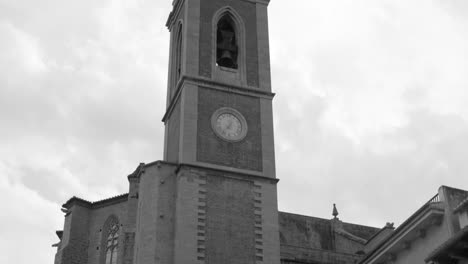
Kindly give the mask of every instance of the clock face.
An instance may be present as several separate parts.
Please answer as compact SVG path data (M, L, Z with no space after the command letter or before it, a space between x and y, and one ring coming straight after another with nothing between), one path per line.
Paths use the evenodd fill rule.
M247 131L247 125L244 117L237 111L231 108L220 108L213 114L212 119L212 127L216 134L220 137L225 140L232 141L238 141L242 140L245 136Z
M229 139L233 139L238 137L242 131L242 125L240 121L237 117L230 113L226 113L219 115L216 121L216 128L219 133L224 137Z

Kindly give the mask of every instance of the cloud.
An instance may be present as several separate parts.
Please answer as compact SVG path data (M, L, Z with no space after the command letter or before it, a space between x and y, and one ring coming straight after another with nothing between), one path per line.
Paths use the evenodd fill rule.
M155 15L151 10L158 10L154 3L146 2L106 1L102 3L93 3L86 1L68 6L52 1L43 6L28 5L24 1L4 2L7 11L0 21L2 37L0 57L5 58L0 64L3 73L0 77L0 115L5 129L0 130L2 149L2 159L15 169L19 178L29 187L40 190L40 194L49 199L65 199L44 182L53 178L62 179L57 182L68 196L74 194L89 195L79 184L94 184L97 191L110 180L113 187L99 195L91 195L95 197L117 192L125 192L127 188L125 178L126 174L132 171L139 161L151 161L162 152L162 142L157 140L163 137L160 120L163 114L165 89L157 89L157 83L165 84L167 59L167 41L161 42L168 37L167 31L155 30L154 24L163 24L166 9L159 11L164 17ZM104 159L110 161L104 168L100 167ZM19 16L21 12L30 15L26 18ZM96 178L96 174L110 175ZM73 188L67 182L76 183ZM111 163L114 169L107 168Z
M33 260L37 263L50 263L53 257L54 251L51 245L57 242L58 238L54 235L54 230L60 228L63 217L57 204L45 200L34 191L25 187L20 184L8 182L5 177L0 177L0 190L3 200L0 230L2 254L0 254L0 262L5 263L28 263ZM12 173L0 163L0 176ZM20 244L22 248L28 248L31 254L19 254Z
M54 231L62 228L63 216L60 212L60 205L74 195L93 200L105 198L128 191L127 175L135 169L139 162L149 162L162 157L163 126L160 121L165 107L165 87L167 72L168 31L163 27L171 3L161 8L153 1L84 1L66 3L62 1L48 0L39 3L17 0L0 3L0 171L0 187L2 200L13 201L5 206L1 222L0 235L3 239L0 262L29 263L33 258L36 263L49 263L53 261L54 249L49 246L57 241ZM16 247L20 243L31 249L31 254L18 256Z
M439 185L448 185L466 188L468 184L463 178L463 172L468 169L463 161L467 154L468 133L468 123L458 116L435 114L425 110L419 110L408 114L410 118L408 124L383 134L375 134L358 143L348 137L341 131L331 127L320 126L320 133L310 133L306 140L302 137L288 137L291 150L279 151L278 155L283 164L294 164L289 167L279 166L279 174L282 180L280 185L280 207L284 210L311 215L322 212L319 216L327 217L331 211L331 203L337 203L344 220L380 226L384 224L384 219L400 223L437 192ZM305 200L308 196L316 199Z
M341 1L313 2L307 1L298 10L294 4L275 8L275 2L271 6L271 47L274 91L279 95L275 98L275 124L278 176L282 180L279 185L280 209L331 218L332 203L337 202L345 220L381 226L387 221L401 222L435 193L442 183L467 189L468 183L462 177L465 168L457 160L464 156L464 146L468 140L463 134L466 128L467 113L466 68L468 38L465 33L468 21L456 15L455 10L440 2L414 1ZM281 14L294 14L294 19L273 19Z
M276 148L280 210L331 218L332 203L337 203L341 220L381 226L388 221L401 222L435 193L441 184L468 189L468 183L463 176L468 170L462 157L467 157L468 101L467 85L468 37L465 33L468 26L465 1L368 1L362 0L324 1L297 0L294 4L272 0L269 10L273 91L277 93L274 103ZM3 0L0 4L0 191L3 199L16 202L6 205L7 217L2 217L0 233L5 251L0 258L2 262L29 263L32 255L37 263L51 263L54 251L48 246L56 241L54 230L61 228L63 218L59 211L60 205L74 194L94 201L128 191L126 177L139 163L162 159L163 125L160 121L164 113L169 43L169 35L164 25L171 6L170 1L142 1L108 0L103 1ZM31 254L16 258L14 245L21 243L29 234Z

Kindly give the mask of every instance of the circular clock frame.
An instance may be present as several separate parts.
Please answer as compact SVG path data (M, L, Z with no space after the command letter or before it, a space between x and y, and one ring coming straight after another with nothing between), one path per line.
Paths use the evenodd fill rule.
M217 110L212 114L211 121L211 125L213 130L217 136L223 140L231 142L239 142L245 138L247 134L248 128L246 120L242 114L238 111L232 108L226 107L222 107ZM241 130L237 135L233 136L227 136L222 129L219 124L219 117L223 115L230 115L238 120L241 127L240 130Z

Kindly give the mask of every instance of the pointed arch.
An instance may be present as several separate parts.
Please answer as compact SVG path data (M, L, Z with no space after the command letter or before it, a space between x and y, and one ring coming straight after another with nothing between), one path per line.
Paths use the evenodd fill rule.
M169 79L169 83L168 98L172 98L173 94L175 93L176 87L179 81L183 71L183 54L184 50L183 45L184 47L183 32L183 24L182 20L176 21L175 30L172 36L171 47L170 70Z
M101 251L100 264L117 264L118 256L119 244L120 228L120 224L118 218L114 215L110 215L103 224L101 240Z
M183 41L182 36L182 23L183 22L179 21L177 29L176 41L175 60L175 76L176 84L179 79L182 71L182 55L183 49L182 45Z
M230 6L226 6L221 8L213 14L213 19L212 23L215 27L216 26L218 22L223 16L228 15L230 16L235 24L236 29L237 33L237 36L239 39L244 37L243 36L245 31L245 27L244 22L242 18L235 10L235 9Z
M240 79L245 79L245 26L242 17L230 6L224 6L214 13L212 23L212 44L212 62L214 70L219 67L226 69L232 70L237 74ZM228 39L232 45L228 47L223 47L220 40L223 36L222 30L224 30L225 37L224 40ZM228 64L219 63L224 53L225 56L232 58L231 61L227 60Z
M219 19L217 23L216 40L216 61L217 65L228 68L237 69L238 65L237 58L238 60L238 45L237 43L238 39L236 31L235 23L232 18L232 16L226 13Z

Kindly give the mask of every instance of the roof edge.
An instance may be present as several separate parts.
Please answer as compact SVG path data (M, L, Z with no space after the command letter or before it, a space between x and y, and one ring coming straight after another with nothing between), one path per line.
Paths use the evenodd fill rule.
M123 202L128 200L128 193L124 193L124 194L119 195L105 199L92 202L85 200L79 197L74 196L67 201L67 202L62 205L63 208L70 209L72 206L77 205L91 209L94 209L99 208L103 206Z

